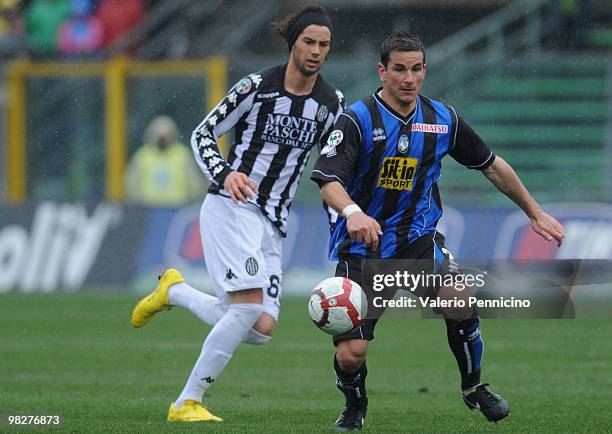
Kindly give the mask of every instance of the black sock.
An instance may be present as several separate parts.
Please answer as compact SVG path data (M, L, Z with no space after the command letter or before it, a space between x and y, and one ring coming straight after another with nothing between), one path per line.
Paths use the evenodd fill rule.
M336 384L338 388L346 397L346 405L354 407L367 407L368 401L365 385L365 381L367 374L367 367L365 361L363 364L358 370L352 373L348 373L342 370L335 356L334 357L334 368L337 375L337 380Z
M461 321L446 319L448 343L457 361L461 376L461 386L462 390L468 389L480 383L481 363L483 351L483 342L480 335L479 321L478 317L473 319Z

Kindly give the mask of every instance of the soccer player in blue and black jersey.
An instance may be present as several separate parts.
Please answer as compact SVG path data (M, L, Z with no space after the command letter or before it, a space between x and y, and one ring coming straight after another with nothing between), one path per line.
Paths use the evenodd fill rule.
M451 258L443 243L444 237L435 230L442 213L442 208L437 183L441 175L441 160L446 154L470 169L480 170L493 185L516 203L530 217L532 229L548 241L555 240L560 245L564 235L564 228L555 218L544 212L526 189L510 165L491 151L473 129L449 106L421 95L420 91L426 70L424 46L416 35L398 31L389 36L382 44L378 72L383 85L371 96L355 103L339 117L316 164L311 178L320 185L322 198L341 215L331 227L330 258L338 262L336 274L361 283L361 260L366 259L418 259L441 258L448 264ZM480 379L483 342L480 334L478 313L472 312L469 316L458 319L444 314L449 346L457 361L461 376L462 397L469 408L480 410L489 421L498 421L509 415L509 404L499 395L494 393ZM368 342L373 339L377 319L366 319L361 326L349 333L334 337L336 348L334 367L337 374L337 385L346 397L346 405L335 425L338 431L356 431L362 428L368 402L365 386Z

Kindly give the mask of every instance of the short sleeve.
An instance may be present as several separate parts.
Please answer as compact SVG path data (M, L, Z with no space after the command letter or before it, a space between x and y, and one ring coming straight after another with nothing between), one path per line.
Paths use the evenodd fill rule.
M460 117L458 117L457 135L454 145L448 154L459 163L471 169L479 170L483 170L489 167L493 162L495 158L495 154L491 151L478 134Z
M310 179L316 182L321 186L327 182L338 181L345 185L350 178L355 168L361 146L361 134L358 121L355 118L355 116L350 109L340 114L331 131L316 163Z

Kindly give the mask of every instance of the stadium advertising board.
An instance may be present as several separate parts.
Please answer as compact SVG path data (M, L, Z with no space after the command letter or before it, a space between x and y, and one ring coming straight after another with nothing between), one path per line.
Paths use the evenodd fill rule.
M40 202L20 207L4 207L0 211L0 291L43 292L111 289L145 291L154 285L158 274L166 267L178 267L188 279L201 288L211 288L204 264L204 254L199 235L199 203L176 209L150 209L120 206L107 203L94 204ZM500 209L467 209L446 207L438 228L446 237L446 246L460 262L480 259L517 260L612 259L612 206L600 203L554 204L545 206L566 226L566 239L560 250L540 239L529 229L529 222L522 214ZM291 210L289 236L284 240L283 277L285 294L303 294L316 282L333 274L334 266L327 258L328 227L325 214L319 207L295 207Z
M0 210L0 274L2 278L0 284L0 292L18 290L26 293L63 291L72 292L84 288L97 288L121 285L129 281L133 273L132 260L136 255L132 246L138 245L144 215L135 210L129 210L106 202L90 206L78 203L64 203L42 202L21 207L5 207Z
M525 260L544 259L612 259L612 205L596 203L572 203L570 204L556 204L547 206L548 211L555 215L565 228L565 236L563 244L557 249L553 243L547 243L530 230L525 217L519 212L515 212L507 216L501 225L494 255L497 258L521 259Z

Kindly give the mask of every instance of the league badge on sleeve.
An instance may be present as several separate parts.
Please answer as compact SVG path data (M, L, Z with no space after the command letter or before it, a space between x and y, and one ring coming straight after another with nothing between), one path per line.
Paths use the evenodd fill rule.
M343 132L340 130L335 130L329 135L326 146L321 150L321 155L326 155L328 158L336 155L336 147L342 142L343 138Z
M251 89L252 87L252 83L250 79L248 78L242 78L244 79L240 80L236 86L236 92L240 94L244 94L248 93Z

